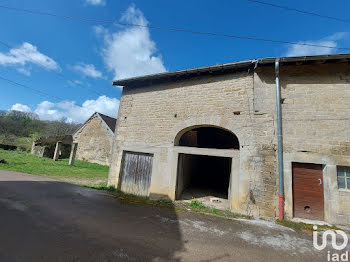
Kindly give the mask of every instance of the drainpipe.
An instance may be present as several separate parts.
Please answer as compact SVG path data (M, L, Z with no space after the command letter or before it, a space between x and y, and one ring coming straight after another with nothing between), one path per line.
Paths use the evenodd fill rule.
M284 216L284 191L283 170L283 156L282 135L282 127L281 106L281 95L279 79L279 69L280 59L276 58L275 62L276 86L276 101L277 123L277 127L278 157L278 163L279 185L279 217L278 215L279 220L283 220Z

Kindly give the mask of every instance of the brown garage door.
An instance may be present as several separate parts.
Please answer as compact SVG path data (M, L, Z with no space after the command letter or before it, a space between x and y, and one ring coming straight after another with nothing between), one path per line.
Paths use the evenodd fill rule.
M319 220L324 220L324 199L323 186L322 165L317 164L299 163L293 163L293 197L294 217L304 218L308 219Z
M153 156L152 154L141 153L135 152L124 152L123 157L122 168L121 189L123 192L137 195L142 196L149 196L149 189L151 181L152 168Z

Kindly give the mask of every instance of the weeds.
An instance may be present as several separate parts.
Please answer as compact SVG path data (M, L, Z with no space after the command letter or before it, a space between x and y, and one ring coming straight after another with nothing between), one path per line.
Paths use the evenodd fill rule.
M174 202L169 199L150 200L148 196L144 197L142 196L138 196L134 194L129 194L122 191L118 189L113 186L108 186L105 184L100 184L96 185L85 185L85 188L86 187L98 190L103 190L111 193L114 197L123 202L130 204L145 204L154 206L170 208L174 208Z
M166 204L173 204L173 201L169 199L159 199L161 200L157 200L160 202Z
M227 210L220 210L212 207L208 207L206 206L201 202L197 200L193 200L189 203L182 203L177 205L182 206L185 208L190 208L194 211L207 214L214 214L223 217L230 218L234 218L253 219L253 217L252 216L248 216Z
M206 206L201 202L197 200L192 200L190 204L190 207L197 209L206 209Z
M110 192L116 192L121 193L121 191L120 190L115 188L115 186L111 185L113 186L107 186L104 182L103 184L95 185L85 185L85 187L91 188L99 190L104 190Z
M276 220L276 223L280 225L294 229L296 231L303 231L301 230L313 231L313 224L309 224L289 221L290 220ZM320 230L329 230L327 229L336 230L340 230L339 228L335 226L321 225L317 225L317 228Z
M119 200L129 204L145 204L159 207L163 207L170 208L184 211L189 209L193 211L205 214L215 214L215 215L227 218L234 218L253 219L253 217L244 215L226 210L220 210L212 207L208 207L204 205L201 201L196 200L192 200L190 203L186 202L180 202L174 203L172 200L168 199L150 200L149 197L145 197L137 196L133 194L128 194L121 191L112 186L107 187L106 184L99 184L101 185L87 186L87 187L99 190L103 190L107 191L111 193Z
M210 212L215 214L219 214L220 211L218 209L212 208L210 211Z

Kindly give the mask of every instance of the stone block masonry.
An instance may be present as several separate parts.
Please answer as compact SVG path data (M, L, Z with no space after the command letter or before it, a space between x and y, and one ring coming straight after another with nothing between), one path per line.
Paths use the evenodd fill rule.
M114 134L108 128L104 122L96 114L91 118L73 135L74 143L77 143L76 155L76 159L100 164L103 165L110 165L110 158L112 147Z
M237 136L240 145L239 152L225 152L212 149L204 152L209 155L226 155L232 158L232 166L229 197L231 210L248 215L254 215L276 217L278 202L277 196L278 190L276 125L274 71L273 66L259 66L254 70L239 72L230 72L220 75L194 77L186 80L173 81L147 86L131 87L125 86L121 98L109 175L109 185L120 186L120 180L123 151L130 151L154 154L150 196L162 196L175 199L178 163L178 155L188 151L176 145L176 139L183 130L203 126L214 126L228 130ZM318 163L323 165L325 205L325 221L332 223L350 224L350 213L346 205L350 200L350 191L340 191L337 187L337 174L336 167L340 165L350 166L350 120L350 66L346 63L328 64L294 65L281 65L280 79L281 83L284 161L285 183L285 213L288 219L293 217L292 172L292 162ZM200 149L190 149L194 152L200 153Z

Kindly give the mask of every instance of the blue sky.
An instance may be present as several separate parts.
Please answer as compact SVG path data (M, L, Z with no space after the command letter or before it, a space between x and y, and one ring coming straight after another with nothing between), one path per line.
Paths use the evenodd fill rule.
M56 120L65 117L67 121L81 122L97 111L116 117L121 93L121 89L111 85L113 79L222 63L252 58L332 53L345 51L322 48L314 48L208 36L105 24L94 22L84 22L12 11L0 7L0 40L10 46L10 49L0 43L0 77L8 79L49 94L48 98L35 92L0 79L0 88L1 96L0 109L5 110L12 109L36 112L42 120ZM274 8L243 0L231 1L227 0L215 1L198 0L186 1L142 0L138 1L118 0L62 0L58 1L36 0L27 1L23 0L2 0L0 5L37 10L64 15L75 16L163 27L170 27L239 35L296 42L305 42L331 46L350 47L349 24ZM350 8L350 1L337 1L336 5L328 1L286 1L269 0L269 2L346 19Z

